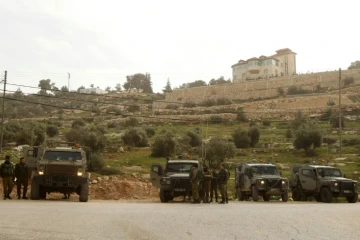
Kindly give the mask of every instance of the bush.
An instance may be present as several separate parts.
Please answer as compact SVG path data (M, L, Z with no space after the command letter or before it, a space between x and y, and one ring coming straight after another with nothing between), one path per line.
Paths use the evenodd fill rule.
M122 113L121 109L115 106L112 106L106 109L106 113L110 114L121 115Z
M303 124L307 122L307 120L304 115L303 115L301 111L299 111L295 114L295 118L291 123L293 129L296 130Z
M209 162L209 165L218 164L221 162L225 161L226 159L230 159L234 157L235 155L235 147L233 143L221 138L212 138L206 146L206 158Z
M354 83L354 78L352 77L346 77L344 80L344 86L346 86L350 85Z
M339 125L340 115L337 111L336 113L333 113L330 117L330 122L333 128L339 128L340 124ZM341 126L344 127L345 127L345 119L343 115L341 115Z
M81 142L83 136L82 133L86 130L82 128L75 128L77 129L72 129L69 131L65 133L65 137L68 142L77 142L77 143Z
M190 143L189 141L190 146L195 147L197 147L201 145L202 143L202 141L200 137L197 133L190 131L189 130L186 134L190 139Z
M293 138L293 134L291 130L292 129L287 129L285 133L285 137L288 138Z
M250 140L250 147L255 147L258 142L259 142L260 136L260 130L256 127L251 127L248 132Z
M80 128L86 126L86 123L84 119L77 119L73 121L72 124L72 128Z
M203 101L202 101L199 105L207 107L215 106L216 105L216 101L213 99L207 99Z
M105 166L105 162L102 156L102 155L95 154L91 154L90 161L88 165L89 169L89 171L97 172L101 172L101 171L104 167Z
M309 155L313 155L313 151L317 148L321 146L322 141L322 137L320 131L314 128L314 126L307 124L302 124L304 125L300 126L298 130L296 131L295 140L293 144L296 149L304 149L306 154Z
M143 129L135 128L130 128L132 129L127 130L123 136L122 137L123 142L128 145L135 147L146 147L148 144L148 139L146 133Z
M250 146L250 141L251 143L248 132L240 129L237 129L232 135L233 141L236 147L239 148L249 148Z
M232 103L233 102L229 99L227 98L222 97L224 98L219 98L216 100L216 104L219 105L231 105Z
M263 123L262 121L263 126L271 126L271 121L267 120L263 120Z
M97 153L98 152L102 152L104 149L106 145L107 140L105 136L101 134L100 133L100 132L91 131L89 132L83 133L83 136L80 143L90 148L91 150L92 151Z
M326 109L324 113L320 116L320 120L323 121L330 121L330 118L333 113L332 109L331 108L327 108L329 109Z
M287 91L288 96L289 95L292 95L305 94L310 92L303 89L301 88L303 87L294 86L290 86Z
M356 139L344 139L342 143L343 143L344 146L355 146L360 144L360 139L354 138Z
M171 109L175 110L179 108L179 105L175 104L168 104L168 106L167 104L165 108L167 109Z
M219 124L226 121L227 120L225 120L220 116L216 115L212 115L211 117L210 115L210 123L217 124Z
M183 105L184 108L191 108L196 107L196 104L193 102L185 102Z
M140 110L140 106L138 105L130 105L132 106L128 106L127 109L128 112L139 112Z
M277 91L280 96L284 96L285 94L285 92L283 88L279 87L277 90Z
M127 127L136 127L140 125L139 121L137 119L133 117L129 118L124 122L124 126Z
M248 122L248 120L242 108L239 108L237 111L237 116L236 120L242 122Z
M327 106L334 106L335 104L334 100L330 99L327 101Z
M117 127L117 123L115 122L108 122L107 124L107 128L116 128Z
M59 134L59 130L57 126L51 125L49 126L47 126L46 131L46 133L49 137L53 137Z
M175 150L177 143L173 134L168 132L166 132L164 133L156 136L152 147L152 151L151 156L156 157L169 157L175 153Z
M120 170L115 168L109 167L104 167L100 172L100 174L105 175L123 175L124 173Z
M155 135L155 130L154 129L150 127L146 127L145 130L147 137L151 138L152 137Z
M336 139L325 137L327 138L323 138L323 143L325 143L329 145L331 145L337 142L337 140Z
M101 109L99 107L95 106L93 106L91 110L91 111L97 115L99 115L101 113Z

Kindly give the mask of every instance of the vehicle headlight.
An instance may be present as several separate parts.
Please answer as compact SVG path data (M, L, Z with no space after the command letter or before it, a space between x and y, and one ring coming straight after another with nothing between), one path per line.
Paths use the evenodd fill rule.
M39 170L38 173L40 175L44 175L44 170Z
M164 178L162 179L161 180L161 184L169 184L167 185L171 184L171 180L169 179Z
M287 183L285 180L282 180L282 183L283 185Z
M82 171L78 171L77 174L77 176L82 176Z
M355 183L353 185L355 189L357 187L357 183Z
M333 187L337 188L339 185L339 183L338 182L334 182L332 183Z
M264 185L262 184L265 184L265 182L266 181L262 180L261 179L260 184Z

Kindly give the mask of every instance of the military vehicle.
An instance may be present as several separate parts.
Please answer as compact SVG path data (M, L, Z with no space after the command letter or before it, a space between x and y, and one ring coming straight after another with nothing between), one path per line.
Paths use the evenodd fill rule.
M87 154L79 145L72 143L55 143L62 145L69 145L65 147L54 146L50 147L36 147L31 151L28 149L24 150L32 156L27 158L28 162L34 161L35 165L34 169L31 174L31 199L36 200L41 198L45 199L47 193L58 192L65 194L71 194L75 192L79 195L79 202L87 202L88 200L89 185L90 173L87 172L87 160L89 152Z
M280 196L283 202L288 202L288 193L289 183L288 179L281 177L275 165L268 163L262 163L243 163L236 165L235 170L235 185L237 198L240 202L251 197L253 201L258 201L260 196L262 196L264 201L270 201L271 196Z
M341 197L345 197L349 203L356 203L358 200L357 181L345 178L341 173L340 169L328 166L318 165L297 165L292 168L290 182L290 186L292 190L293 201L305 201L307 197L314 196L316 201L328 203L332 202L333 196L334 198Z
M192 189L191 184L189 179L189 175L193 165L196 164L201 175L202 172L202 165L200 161L197 160L181 159L181 157L178 159L167 159L165 168L161 165L156 163L151 165L151 170L150 174L151 180L153 186L160 189L159 196L162 203L172 201L174 197L182 196L186 197L187 196L192 196ZM198 189L202 189L202 185L201 181ZM200 190L200 199L203 195Z

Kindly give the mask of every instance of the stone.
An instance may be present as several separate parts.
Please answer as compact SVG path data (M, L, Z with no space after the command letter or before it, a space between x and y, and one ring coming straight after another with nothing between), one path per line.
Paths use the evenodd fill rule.
M105 176L103 179L107 181L109 180L109 176Z
M97 179L100 183L102 181L101 177L98 177Z
M138 176L134 173L132 173L131 176L136 178Z
M93 184L97 184L99 182L97 180L93 180L92 183Z
M125 153L125 151L123 147L120 147L119 150L120 153Z

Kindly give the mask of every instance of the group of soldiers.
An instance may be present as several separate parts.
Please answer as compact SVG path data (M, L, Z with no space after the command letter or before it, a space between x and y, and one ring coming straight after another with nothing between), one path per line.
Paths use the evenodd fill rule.
M193 203L200 203L199 187L201 180L203 184L202 189L204 194L203 199L203 203L208 203L213 202L213 198L215 195L215 201L218 202L218 193L217 189L219 188L222 200L218 204L223 204L228 203L227 183L230 176L230 172L226 169L224 164L222 162L219 166L219 173L214 167L211 172L208 167L209 166L204 165L202 171L199 171L197 164L194 164L190 173L190 180L192 188L193 199Z
M13 165L10 161L10 156L6 156L5 158L5 162L1 164L0 169L0 175L3 181L3 188L4 200L8 199L12 199L10 196L14 186L14 182L17 186L17 195L18 199L29 199L26 197L28 185L28 168L23 157L21 157L19 163L15 164L15 169ZM23 191L21 195L21 189L23 185Z

